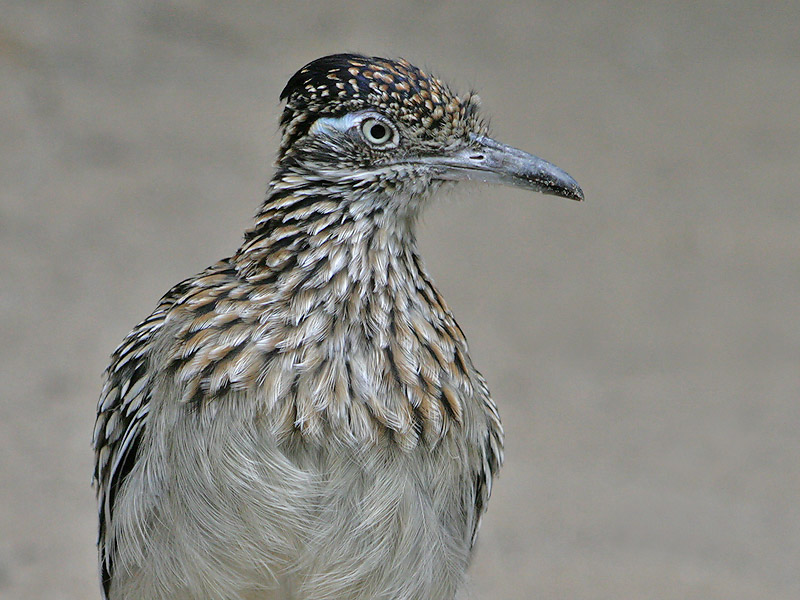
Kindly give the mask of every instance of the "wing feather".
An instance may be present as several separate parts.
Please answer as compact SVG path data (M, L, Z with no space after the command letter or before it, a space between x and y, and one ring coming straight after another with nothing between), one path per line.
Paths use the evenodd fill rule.
M99 526L97 539L103 596L107 599L114 567L115 543L113 530L109 526L112 521L115 499L126 478L134 467L142 439L146 430L153 390L153 370L148 368L152 343L164 324L166 316L176 301L186 293L190 286L188 279L174 287L161 300L154 312L131 331L112 355L111 364L105 372L105 381L98 404L96 421L92 443L95 451L95 467L93 480L98 502Z

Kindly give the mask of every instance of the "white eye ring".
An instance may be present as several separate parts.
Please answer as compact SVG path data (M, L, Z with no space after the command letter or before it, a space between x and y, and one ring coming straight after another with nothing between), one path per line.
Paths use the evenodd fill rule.
M395 129L388 123L382 120L374 118L367 118L362 121L360 125L360 130L362 135L366 141L375 146L384 146L396 139L397 133Z

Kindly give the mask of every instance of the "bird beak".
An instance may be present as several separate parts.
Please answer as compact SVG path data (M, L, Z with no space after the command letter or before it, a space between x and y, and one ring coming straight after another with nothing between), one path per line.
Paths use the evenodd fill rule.
M577 182L563 170L542 159L484 136L474 136L472 145L447 155L428 157L421 159L436 172L435 178L444 180L461 181L465 180L504 184L579 201L584 201L584 194Z

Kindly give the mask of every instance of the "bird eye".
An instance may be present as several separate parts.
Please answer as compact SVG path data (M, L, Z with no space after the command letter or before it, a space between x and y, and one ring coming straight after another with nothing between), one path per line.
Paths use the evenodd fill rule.
M386 144L391 141L394 136L394 130L386 123L380 120L374 118L364 119L361 125L361 132L364 138L370 143L377 146L381 146Z

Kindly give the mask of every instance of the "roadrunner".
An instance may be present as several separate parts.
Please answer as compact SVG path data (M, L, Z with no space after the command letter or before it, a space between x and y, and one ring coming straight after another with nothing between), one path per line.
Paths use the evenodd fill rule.
M94 478L99 504L99 560L104 597L111 600L288 599L340 600L453 599L461 582L502 456L503 429L483 378L472 364L464 335L424 267L416 246L414 224L433 193L448 183L463 180L502 183L577 200L584 198L576 182L556 166L489 138L475 94L457 96L444 83L405 61L342 53L312 61L293 76L280 95L285 104L277 168L260 211L237 253L173 287L113 353L100 400L93 443L96 454Z

